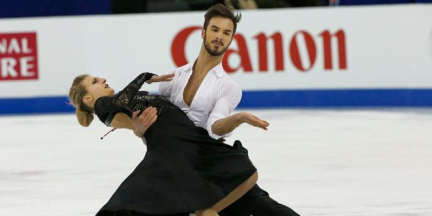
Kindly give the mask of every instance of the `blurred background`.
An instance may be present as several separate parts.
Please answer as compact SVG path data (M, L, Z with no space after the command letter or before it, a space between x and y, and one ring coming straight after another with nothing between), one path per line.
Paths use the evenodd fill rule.
M146 70L161 74L170 69L183 65L197 57L200 45L199 31L203 21L202 17L205 10L216 3L224 3L242 11L244 19L239 25L238 33L223 61L224 67L231 77L243 87L244 93L240 108L341 107L432 107L431 86L432 33L430 10L432 1L424 0L271 0L141 0L79 0L71 1L49 0L3 0L0 9L0 71L0 115L73 112L73 108L67 105L68 80L82 73L102 73L111 78L113 87L123 86L139 71ZM157 91L157 85L148 87L150 91Z
M119 91L141 72L150 71L159 75L196 59L202 42L201 33L205 10L217 3L230 4L243 14L232 42L223 59L223 66L231 78L242 86L243 96L236 112L246 110L270 122L268 132L246 126L239 127L227 141L231 145L237 138L248 148L250 157L260 171L259 185L268 191L275 200L287 205L303 215L361 216L432 215L432 60L432 0L126 0L0 0L0 215L31 216L59 216L94 215L106 202L118 186L142 159L147 147L129 131L119 130L100 140L109 128L95 120L89 129L79 126L67 96L73 78L81 74L91 74L107 78L111 87ZM143 90L157 92L158 84L144 85Z
M27 17L54 16L86 15L107 14L151 13L162 12L196 11L205 10L215 3L221 3L228 4L237 9L251 9L274 8L320 7L352 5L368 5L391 4L431 3L432 1L428 0L131 0L127 1L117 0L80 0L72 1L50 0L21 0L17 1L7 0L3 0L0 10L0 18Z

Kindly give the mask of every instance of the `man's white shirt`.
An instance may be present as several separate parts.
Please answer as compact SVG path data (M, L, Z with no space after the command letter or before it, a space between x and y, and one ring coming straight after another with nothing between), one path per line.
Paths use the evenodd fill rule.
M190 107L183 101L183 93L187 83L192 73L194 62L188 64L168 72L176 74L171 82L161 82L159 86L159 94L168 97L170 101L180 108L194 123L195 125L206 129L211 137L217 139L230 136L231 133L220 136L217 135L212 132L211 127L217 120L224 118L230 115L240 102L242 95L242 91L239 85L230 79L224 70L221 63L219 64L209 71L199 87L191 103Z

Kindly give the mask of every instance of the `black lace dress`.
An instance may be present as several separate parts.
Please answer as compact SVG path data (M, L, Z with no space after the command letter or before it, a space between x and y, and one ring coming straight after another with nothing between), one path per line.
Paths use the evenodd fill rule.
M115 113L123 112L129 115L136 110L143 110L148 106L152 106L158 109L158 120L143 134L146 140L147 150L144 158L132 173L125 179L105 206L98 212L97 216L108 215L128 215L134 213L157 214L171 214L183 212L191 212L210 207L226 196L254 173L256 169L248 157L247 151L237 140L233 147L222 142L211 138L205 129L196 126L182 111L163 96L153 96L139 90L145 81L154 75L150 73L142 73L124 89L114 96L99 98L95 104L95 112L101 121L109 125Z

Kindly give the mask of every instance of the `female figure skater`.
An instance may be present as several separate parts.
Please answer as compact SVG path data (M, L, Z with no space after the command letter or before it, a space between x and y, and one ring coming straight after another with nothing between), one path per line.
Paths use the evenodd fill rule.
M101 121L109 126L114 116L121 111L130 117L134 111L143 110L150 106L155 108L158 113L157 121L144 132L147 148L145 157L132 173L125 179L105 206L98 212L96 216L111 215L128 215L173 214L185 212L194 212L198 216L211 216L222 210L245 194L256 183L258 176L256 169L248 158L247 151L239 145L231 146L210 138L206 130L196 126L182 111L163 96L155 96L139 91L144 82L150 83L164 81L164 76L159 77L150 73L142 73L121 91L115 95L113 89L106 84L106 79L86 75L76 76L69 93L70 101L75 107L78 120L82 126L89 126L95 113Z

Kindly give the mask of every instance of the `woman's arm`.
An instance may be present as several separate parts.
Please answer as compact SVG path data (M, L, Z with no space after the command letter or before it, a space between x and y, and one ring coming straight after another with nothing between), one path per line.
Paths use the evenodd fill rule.
M121 128L133 130L133 127L131 118L129 118L129 116L124 113L117 113L111 122L111 125L109 126L116 128Z
M129 117L129 116L124 113L118 113L116 114L111 122L110 126L114 127L115 128L123 128L133 130L136 136L143 138L143 136L146 131L157 119L157 112L156 108L152 107L148 107L139 115L138 115L140 111L135 111L133 114L134 123Z
M130 104L137 93L146 80L147 81L151 79L154 74L148 73L142 73L137 77L130 83L121 91L113 96L106 96L98 98L95 103L94 107L95 113L104 124L108 126L111 126L115 116L117 113L122 112L129 109L128 105ZM118 125L122 128L128 128L127 120L125 125Z
M129 105L141 87L145 82L149 83L158 82L166 82L172 80L173 75L172 74L160 76L147 72L141 74L137 77L123 89L123 90L111 97L102 97L97 100L95 104L95 111L101 113L115 113L120 112Z

